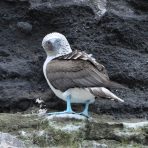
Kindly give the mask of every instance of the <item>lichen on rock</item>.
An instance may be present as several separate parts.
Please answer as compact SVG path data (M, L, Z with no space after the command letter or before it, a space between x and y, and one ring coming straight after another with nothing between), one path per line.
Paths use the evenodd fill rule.
M26 147L59 147L57 146L65 147L69 147L76 148L90 146L88 147L93 147L97 146L101 148L106 148L111 146L111 148L118 147L126 147L130 146L133 148L136 146L146 147L147 143L147 137L148 121L142 121L138 120L134 123L126 119L122 120L114 120L112 116L100 115L93 115L93 117L89 119L81 117L80 115L63 115L65 116L57 115L48 116L46 115L41 117L36 114L22 114L18 113L16 114L0 114L0 131L16 136L16 138L20 139L24 143ZM132 124L132 127L136 126L138 128L130 128L124 125L127 124Z

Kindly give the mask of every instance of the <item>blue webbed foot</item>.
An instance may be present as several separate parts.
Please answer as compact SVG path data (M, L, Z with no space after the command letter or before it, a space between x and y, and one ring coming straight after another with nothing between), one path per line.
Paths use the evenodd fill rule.
M48 115L52 115L65 114L77 114L72 110L71 103L71 96L69 95L66 100L67 100L67 109L65 111L59 112L47 113Z
M89 112L84 112L84 111L78 114L81 115L82 115L88 118L90 117L88 113Z
M90 102L89 100L85 102L85 107L83 111L84 112L82 112L78 114L82 115L86 117L89 117L88 109Z

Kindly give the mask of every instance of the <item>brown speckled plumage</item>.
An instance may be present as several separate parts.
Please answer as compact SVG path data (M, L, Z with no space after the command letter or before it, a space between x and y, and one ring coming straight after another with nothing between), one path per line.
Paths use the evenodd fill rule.
M48 63L46 70L48 80L49 80L53 87L63 92L70 88L87 88L91 90L89 91L95 95L99 96L95 88L95 91L91 88L96 87L120 87L120 85L109 80L109 78L106 70L104 66L100 64L93 58L89 55L87 53L76 50L71 53L66 55L61 56L52 60L52 61Z

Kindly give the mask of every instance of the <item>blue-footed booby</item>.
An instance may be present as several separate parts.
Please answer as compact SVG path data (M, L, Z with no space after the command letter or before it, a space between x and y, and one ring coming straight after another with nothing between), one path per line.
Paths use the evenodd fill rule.
M58 112L48 113L49 115L54 114L73 113L77 114L72 110L71 103L81 103L85 104L85 109L80 114L88 117L88 110L89 104L93 103L97 97L109 98L110 99L119 101L124 102L123 100L118 97L109 90L106 88L115 87L121 87L121 85L114 82L110 81L107 71L103 65L97 62L95 58L92 57L92 55L88 54L83 51L77 51L79 50L72 51L70 45L65 36L59 33L54 32L54 33L47 34L43 39L42 43L42 47L43 47L47 55L47 57L43 66L43 72L48 84L57 97L67 102L67 108L66 110L62 112Z

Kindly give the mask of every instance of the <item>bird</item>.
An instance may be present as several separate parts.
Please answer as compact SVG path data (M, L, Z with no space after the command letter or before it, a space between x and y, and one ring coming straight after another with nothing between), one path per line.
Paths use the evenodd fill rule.
M72 50L70 44L66 38L63 34L56 32L47 34L42 41L42 46L46 53L47 57L43 65L43 72L46 80L49 86L56 96L66 102L67 106L65 111L48 113L48 115L63 114L77 114L82 115L86 117L89 117L88 109L90 104L94 103L95 99L100 98L106 98L117 101L124 102L124 100L118 97L107 88L119 88L123 86L119 84L110 80L106 69L103 65L96 61L92 54L88 54L84 51L78 50ZM73 112L71 104L74 103L85 104L83 111L79 113Z

